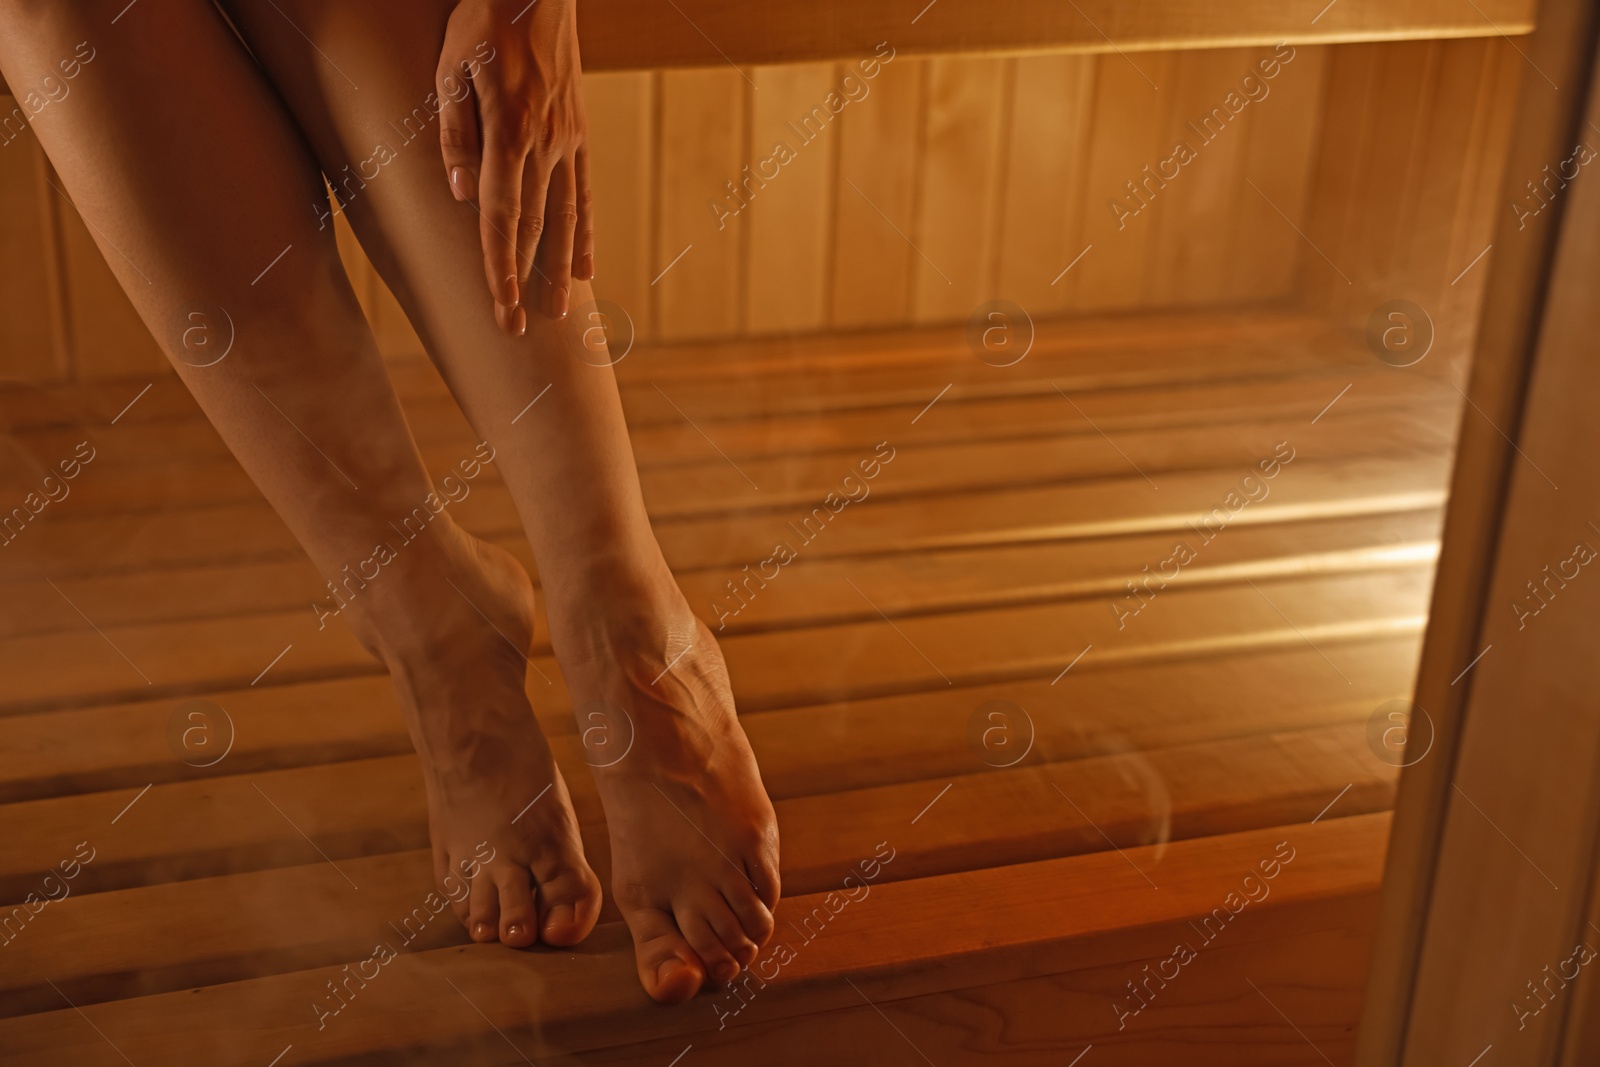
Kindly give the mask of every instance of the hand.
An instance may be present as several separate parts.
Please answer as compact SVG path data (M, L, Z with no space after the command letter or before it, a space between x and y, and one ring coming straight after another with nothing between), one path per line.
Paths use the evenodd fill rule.
M529 290L545 314L564 319L569 310L572 279L593 277L593 232L575 0L460 0L450 17L436 74L442 153L448 181L457 200L472 202L478 209L486 275L499 327L514 335L525 333Z

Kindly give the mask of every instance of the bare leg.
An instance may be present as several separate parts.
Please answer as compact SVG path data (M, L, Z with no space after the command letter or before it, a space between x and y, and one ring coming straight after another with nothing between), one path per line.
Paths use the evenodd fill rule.
M453 200L440 163L437 122L428 104L451 0L349 0L332 6L305 0L226 0L226 6L298 120L327 174L363 176L348 186L347 212L358 237L405 308L470 420L492 444L540 564L555 649L577 708L602 700L626 710L635 734L633 749L619 764L594 770L612 835L615 895L635 938L641 981L656 999L675 1001L694 994L706 973L725 980L750 963L770 934L778 887L776 823L748 744L738 724L722 658L712 636L685 604L648 526L613 373L582 361L577 327L529 310L527 336L513 339L497 329L483 275L476 208ZM577 309L593 298L587 282L576 282L570 300Z
M475 939L572 944L587 934L599 914L599 883L585 862L568 796L523 694L524 653L532 637L532 587L516 562L470 537L424 504L432 488L334 248L331 229L320 227L312 205L327 203L318 171L300 134L218 12L203 0L77 0L0 6L0 70L17 91L44 83L64 57L80 62L68 95L44 109L34 123L41 142L139 312L225 440L324 573L351 597L344 617L392 673L426 771L436 874ZM488 855L494 854L465 894L443 875ZM207 366L230 329L235 341L225 357ZM514 822L519 809L548 786L550 795Z

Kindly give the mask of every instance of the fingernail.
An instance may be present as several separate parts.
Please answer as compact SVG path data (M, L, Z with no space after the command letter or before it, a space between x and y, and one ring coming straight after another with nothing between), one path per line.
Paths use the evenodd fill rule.
M526 311L520 304L512 310L512 319L514 334L519 337L524 336L526 332L527 322Z
M450 175L450 182L452 194L457 202L464 202L467 198L463 192L465 170L459 166L452 168Z
M455 167L452 172L452 186L458 190L458 199L464 201L473 199L476 195L475 175L473 171L464 167Z
M586 254L581 258L580 269L580 276L586 280L591 280L594 276L594 260L592 254Z
M569 289L562 287L555 290L553 297L553 312L558 319L565 319L569 312Z
M499 302L509 307L515 306L518 302L518 291L516 275L508 275L501 281L501 298Z

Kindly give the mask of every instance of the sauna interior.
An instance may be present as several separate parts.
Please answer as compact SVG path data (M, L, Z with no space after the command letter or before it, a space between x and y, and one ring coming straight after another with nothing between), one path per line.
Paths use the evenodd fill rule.
M0 153L0 487L6 516L0 560L0 1061L9 1064L745 1063L1311 1064L1352 1062L1397 778L1420 742L1409 704L1495 228L1558 195L1542 174L1505 174L1519 91L1542 76L1526 55L1532 3L1343 3L1239 7L1223 31L1157 3L1058 39L989 42L975 5L896 6L875 49L773 44L796 15L721 40L727 62L680 24L658 42L584 37L601 305L573 317L608 338L656 531L692 606L720 633L742 715L782 825L784 960L670 1010L646 1000L614 904L577 951L473 946L451 918L402 927L432 887L421 780L386 677L338 619L319 629L320 577L177 381L26 126L6 126ZM340 219L340 248L431 470L446 471L477 444L391 296ZM605 825L545 635L530 652L529 694L571 786L591 863L609 885ZM452 507L457 520L536 566L492 463ZM18 512L62 458L77 457L69 493ZM388 941L399 951L377 979L352 984L348 968ZM840 896L847 875L869 869L869 892Z

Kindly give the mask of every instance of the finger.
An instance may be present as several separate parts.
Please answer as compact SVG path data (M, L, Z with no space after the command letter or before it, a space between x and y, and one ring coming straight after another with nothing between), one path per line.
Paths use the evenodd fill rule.
M539 291L537 286L528 284L531 275L538 273L539 267L536 258L540 242L547 229L546 209L553 171L560 169L555 159L545 163L537 153L529 156L524 165L522 191L523 208L520 226L517 235L517 261L519 282L525 291ZM538 303L542 308L547 306L545 296L541 293ZM525 302L530 302L525 295Z
M472 84L461 63L441 64L436 72L436 90L440 104L440 140L445 172L453 194L458 201L474 201L477 196L478 173L482 151Z
M519 302L517 251L516 240L523 211L522 196L522 178L527 149L518 141L486 119L485 128L485 145L479 184L480 233L488 285L497 307L496 314L505 326L501 310L509 314Z
M580 144L574 158L577 189L577 209L578 215L574 251L574 277L590 281L594 276L594 225L588 154L586 144Z
M575 168L573 161L568 157L556 165L549 184L546 203L544 236L535 253L540 276L541 307L547 314L564 319L569 311L575 233L578 216Z

